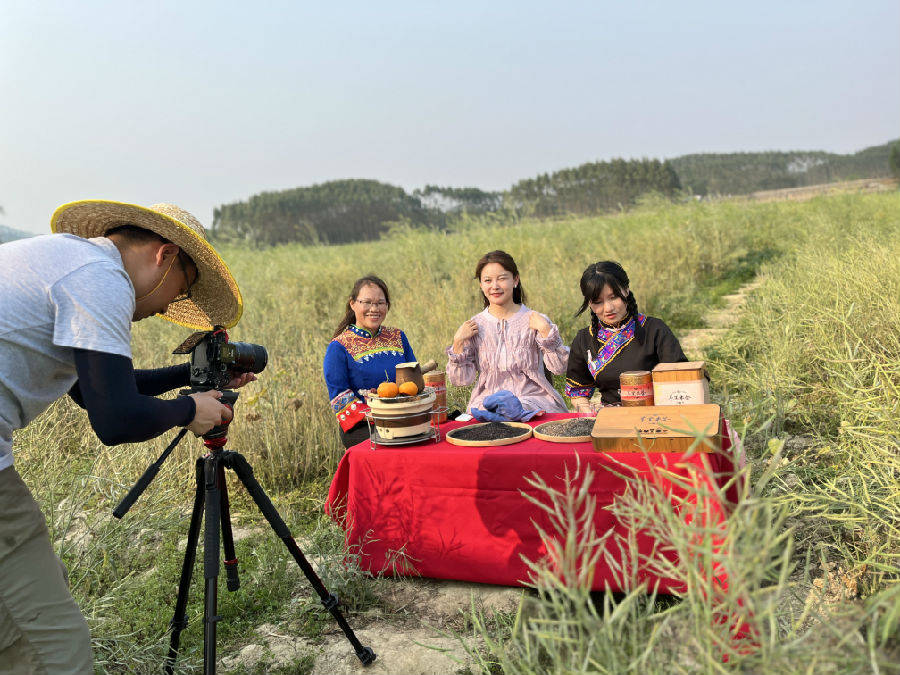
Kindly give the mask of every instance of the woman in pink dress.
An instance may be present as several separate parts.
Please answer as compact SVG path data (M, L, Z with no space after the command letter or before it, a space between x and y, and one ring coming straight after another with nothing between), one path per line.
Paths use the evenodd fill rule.
M468 403L468 409L483 408L482 399L500 390L508 390L518 397L525 411L567 412L566 405L545 374L545 366L554 374L566 373L569 350L562 340L557 327L547 316L531 310L525 304L525 295L515 262L509 254L498 250L486 254L477 262L475 278L479 280L485 309L461 325L454 336L453 343L446 351L449 358L447 373L451 385L464 386L472 384L478 373L478 379Z

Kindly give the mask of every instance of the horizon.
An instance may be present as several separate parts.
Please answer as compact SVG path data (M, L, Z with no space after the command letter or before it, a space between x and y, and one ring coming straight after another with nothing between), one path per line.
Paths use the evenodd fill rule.
M34 233L47 233L53 209L71 200L98 198L142 204L177 202L211 227L213 208L258 194L352 178L371 179L412 190L430 185L499 191L539 174L618 157L670 159L686 155L773 152L824 152L847 155L900 137L900 90L887 84L900 80L900 46L895 38L900 6L881 0L857 8L838 2L723 7L708 1L677 8L657 1L629 7L574 3L550 10L535 3L460 4L449 10L409 3L306 8L282 1L250 10L236 3L199 2L186 7L169 0L146 8L91 1L74 7L60 0L41 4L7 3L0 11L0 87L16 94L0 114L0 200L2 225Z

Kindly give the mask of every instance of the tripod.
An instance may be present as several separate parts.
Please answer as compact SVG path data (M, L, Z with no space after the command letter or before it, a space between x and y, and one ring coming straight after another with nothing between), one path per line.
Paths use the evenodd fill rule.
M377 658L372 649L361 644L340 611L337 596L329 593L291 535L289 529L254 476L252 467L240 453L222 450L227 441L225 429L228 423L215 427L202 437L209 453L198 458L195 467L196 485L195 496L173 618L171 624L170 646L164 669L168 675L172 674L178 653L181 633L187 626L186 611L191 575L195 563L201 523L205 510L204 545L204 675L214 675L216 671L216 624L222 618L217 615L220 534L225 556L226 583L229 591L235 591L240 587L230 516L230 509L225 477L225 468L233 470L278 537L282 540L321 600L322 604L332 615L353 647L356 655L365 666ZM160 456L145 472L113 512L114 517L122 518L159 471L161 465L188 430L183 429ZM238 397L237 393L226 390L220 400L231 408Z

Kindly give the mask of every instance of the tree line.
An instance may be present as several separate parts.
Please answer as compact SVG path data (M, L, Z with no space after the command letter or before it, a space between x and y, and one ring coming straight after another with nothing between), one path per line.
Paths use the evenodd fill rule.
M656 192L672 198L681 187L678 177L670 162L649 159L631 160L616 159L609 162L595 162L520 181L513 186L506 195L506 199L516 209L540 217L570 214L592 214L632 205L638 197L649 192Z
M894 163L900 164L900 141L872 147L848 156L822 152L778 152L687 155L669 160L640 159L593 162L521 180L504 192L492 192L473 187L445 187L428 185L409 194L402 188L374 180L360 179L339 180L276 192L264 192L242 201L220 206L214 210L212 237L265 245L293 242L337 244L378 238L398 222L418 227L447 228L463 217L501 212L508 217L530 216L547 217L575 214L593 214L630 207L644 194L655 193L671 198L681 194L704 195L745 194L760 190L794 187L851 179L890 176Z
M670 160L684 188L696 195L736 195L765 190L798 187L865 178L883 178L891 175L890 156L892 146L899 142L870 147L850 155L843 155L819 151L805 152L772 152L687 155Z

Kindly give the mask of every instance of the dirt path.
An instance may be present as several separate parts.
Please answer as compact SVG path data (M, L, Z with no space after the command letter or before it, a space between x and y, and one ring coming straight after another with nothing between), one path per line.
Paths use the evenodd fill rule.
M352 628L363 645L372 647L378 657L372 665L363 668L337 624L330 624L318 639L299 637L284 628L271 624L258 626L244 648L238 653L222 659L222 672L257 673L310 672L314 675L376 674L447 675L464 671L474 664L455 635L467 635L468 616L473 606L487 616L497 612L515 612L523 593L523 589L432 579L408 578L404 579L373 579L371 583L380 602L362 616L348 617ZM310 659L314 659L311 670L307 671Z
M762 284L761 280L757 278L738 289L734 294L723 296L725 303L724 307L711 310L705 317L707 328L689 330L679 336L679 340L686 355L692 360L702 360L705 349L726 332L728 328L736 322L740 309L745 303L748 296Z

